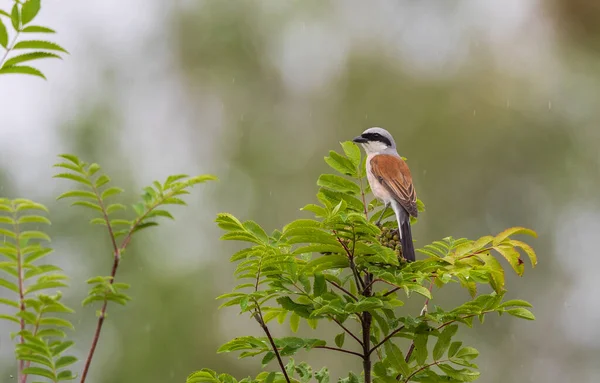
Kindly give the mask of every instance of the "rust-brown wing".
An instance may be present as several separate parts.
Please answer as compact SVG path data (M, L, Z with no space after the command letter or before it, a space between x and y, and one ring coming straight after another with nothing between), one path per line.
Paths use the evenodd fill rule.
M373 174L378 180L393 196L396 201L412 216L417 217L418 213L416 202L417 199L410 171L406 162L399 157L391 155L381 154L373 157L370 161L371 169Z

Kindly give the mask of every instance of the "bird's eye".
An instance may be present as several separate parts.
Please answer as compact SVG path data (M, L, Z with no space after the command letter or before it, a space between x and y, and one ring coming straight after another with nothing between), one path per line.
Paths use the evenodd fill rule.
M380 137L380 134L378 133L374 133L374 137Z

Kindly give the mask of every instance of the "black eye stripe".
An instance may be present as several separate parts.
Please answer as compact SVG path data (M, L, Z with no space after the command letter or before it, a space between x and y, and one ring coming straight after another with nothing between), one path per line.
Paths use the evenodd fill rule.
M385 137L378 133L365 133L360 136L370 141L378 141L383 143L386 145L391 147L392 145L389 139Z

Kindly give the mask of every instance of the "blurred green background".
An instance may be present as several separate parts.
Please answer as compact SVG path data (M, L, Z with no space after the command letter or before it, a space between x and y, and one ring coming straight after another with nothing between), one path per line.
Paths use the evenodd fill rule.
M217 310L216 296L232 289L232 266L227 260L237 245L218 241L219 231L213 223L216 212L228 211L243 219L254 219L270 231L304 215L298 208L315 200L316 178L328 169L322 157L369 126L384 126L395 136L400 154L408 157L418 194L427 206L413 232L419 245L447 236L474 238L517 225L537 229L540 237L532 242L539 254L539 267L508 279L509 298L523 298L534 303L535 323L495 316L460 336L480 350L481 382L600 382L600 309L596 236L600 231L599 167L600 121L600 5L590 0L427 1L141 0L69 1L44 1L39 23L59 30L56 39L72 53L62 62L45 62L41 67L49 81L19 76L0 76L0 196L36 199L50 206L56 260L73 278L67 301L76 308L77 355L85 356L95 323L94 309L82 309L79 303L86 293L85 279L98 274L110 274L111 258L106 232L86 224L88 213L53 199L70 185L51 178L57 153L70 152L102 165L133 202L142 186L173 173L216 173L221 181L199 186L188 200L191 208L174 210L177 221L137 236L123 261L117 279L131 284L133 300L126 308L111 306L91 372L91 383L182 382L189 373L205 366L241 377L258 372L259 360L237 360L236 355L216 355L217 346L238 335L261 334L255 323L232 309ZM317 350L304 356L316 369L328 364L335 375L348 370L361 371L355 360ZM11 327L0 322L0 382L13 382ZM431 302L446 308L468 298L464 290L450 288ZM322 337L334 333L326 324L317 330ZM290 332L285 326L272 330L277 336ZM423 302L405 307L415 315Z

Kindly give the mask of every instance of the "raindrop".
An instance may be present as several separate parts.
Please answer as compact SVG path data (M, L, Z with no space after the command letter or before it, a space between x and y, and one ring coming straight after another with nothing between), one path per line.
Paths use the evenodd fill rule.
M506 102L506 107L509 108L510 108L510 100L507 99Z
M477 115L476 114L476 110L473 110L473 116Z
M551 110L552 108L552 102L550 101L548 101L548 109Z

